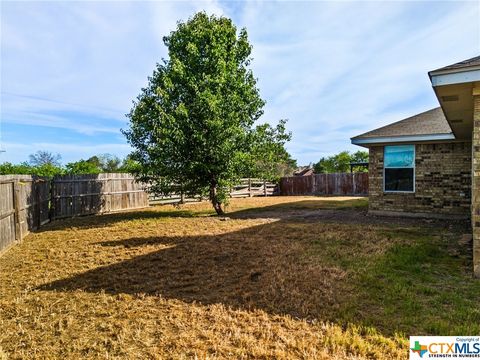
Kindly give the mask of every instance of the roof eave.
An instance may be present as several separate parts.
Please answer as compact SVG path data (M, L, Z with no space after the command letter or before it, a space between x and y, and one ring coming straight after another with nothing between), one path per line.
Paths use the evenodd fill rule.
M447 134L438 134L416 135L393 136L385 137L357 138L351 138L351 144L358 145L362 146L385 143L394 143L417 142L439 141L448 140L456 140L455 136L452 132Z
M445 85L450 85L466 83L480 81L480 66L472 66L474 67L456 69L444 70L438 70L432 71L428 73L433 87Z

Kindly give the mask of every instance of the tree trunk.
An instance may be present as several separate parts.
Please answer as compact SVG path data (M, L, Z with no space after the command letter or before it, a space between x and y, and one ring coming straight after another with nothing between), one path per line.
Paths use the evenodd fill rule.
M183 189L183 185L180 189L180 202L178 203L183 204L185 203L185 195Z
M217 191L216 184L214 183L212 183L210 187L210 200L218 216L219 215L224 215L224 212L221 206L221 204L218 200L217 195Z

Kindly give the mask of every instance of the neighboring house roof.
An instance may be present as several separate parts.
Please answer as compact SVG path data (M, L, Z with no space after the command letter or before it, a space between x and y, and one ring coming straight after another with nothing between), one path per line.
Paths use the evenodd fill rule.
M478 66L480 67L480 56L476 56L476 57L471 58L457 63L440 68L429 72L429 74L433 73L446 71L453 70L457 70Z
M314 174L314 171L311 167L310 169L307 169L300 174L296 175L299 176L309 176Z
M366 144L397 142L416 141L449 140L455 138L441 108L438 107L402 120L351 138L352 144Z
M313 175L314 171L313 168L309 167L310 166L306 166L304 167L300 167L294 172L294 176L308 176Z

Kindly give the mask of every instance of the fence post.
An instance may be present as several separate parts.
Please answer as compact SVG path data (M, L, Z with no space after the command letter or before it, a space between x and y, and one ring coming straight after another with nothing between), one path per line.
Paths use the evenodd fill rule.
M356 186L355 177L355 173L352 172L352 177L353 191L353 195L356 195Z
M266 180L263 181L264 191L264 195L266 198L267 195L267 191Z
M180 191L180 204L184 204L185 202L185 195L183 190L183 186L181 186Z
M39 229L41 225L41 207L39 186L39 179L35 176L32 180L32 190L34 193L35 203L33 204L34 214L34 221L36 229ZM36 220L35 218L36 215Z
M55 193L55 182L56 176L53 176L52 178L48 180L49 184L49 194L50 202L48 212L49 222L51 222L55 217L55 213L56 209L55 208L56 204Z
M22 235L22 231L20 219L20 194L18 180L13 181L14 189L14 207L15 215L14 213L15 225L15 236L16 240L20 241L23 237Z
M249 197L252 197L251 188L251 178L249 178L248 181L248 189Z
M100 213L107 213L111 211L112 205L112 199L113 197L111 193L113 192L113 182L110 174L107 175L107 179L105 182L105 187L108 191L108 195L106 194L101 194L99 195L100 199L103 196L105 200L105 206L102 212ZM106 200L108 196L109 201L107 202ZM108 203L108 207L107 209L107 205Z

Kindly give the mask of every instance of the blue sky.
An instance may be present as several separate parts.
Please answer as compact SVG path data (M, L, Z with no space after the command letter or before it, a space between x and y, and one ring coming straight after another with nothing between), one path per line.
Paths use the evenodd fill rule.
M20 162L28 159L28 155L38 150L46 150L61 154L64 163L102 153L111 153L123 157L131 150L119 130L127 126L125 115L157 62L168 55L161 38L175 28L176 20L184 20L200 10L232 18L239 28L246 27L253 46L253 71L258 80L262 97L267 101L262 122L276 123L281 118L289 118L288 127L294 134L288 149L301 165L316 161L321 157L343 150L358 150L349 141L350 137L371 129L438 106L427 75L427 71L478 55L480 51L480 2L427 2L415 1L393 2L248 1L156 2L96 1L74 2L9 2L1 1L1 146L5 152L0 154L0 161Z

